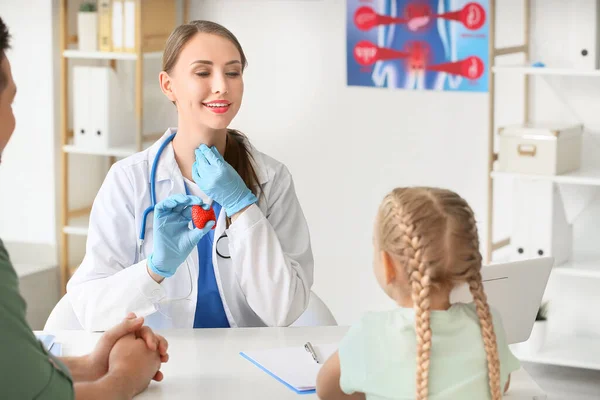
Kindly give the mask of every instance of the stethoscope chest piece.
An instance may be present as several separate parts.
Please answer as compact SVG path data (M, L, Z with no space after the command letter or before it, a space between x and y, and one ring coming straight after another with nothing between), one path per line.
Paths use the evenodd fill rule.
M226 233L224 233L217 239L216 248L216 252L218 256L225 259L229 259L231 258L230 254L229 245L229 239Z

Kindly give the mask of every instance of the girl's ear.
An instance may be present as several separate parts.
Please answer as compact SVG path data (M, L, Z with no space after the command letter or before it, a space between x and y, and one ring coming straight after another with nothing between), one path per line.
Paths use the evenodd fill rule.
M176 97L174 92L173 91L172 81L170 76L169 76L167 72L163 71L161 71L159 75L159 81L160 87L162 91L168 99L172 102L176 102Z
M384 280L386 284L390 284L396 280L396 263L392 257L389 253L385 251L381 251L381 258L383 269L383 274Z

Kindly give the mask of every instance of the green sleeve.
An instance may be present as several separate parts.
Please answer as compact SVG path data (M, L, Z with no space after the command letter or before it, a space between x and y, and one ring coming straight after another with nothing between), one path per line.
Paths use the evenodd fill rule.
M19 293L17 276L2 241L0 239L0 319L1 323L0 336L0 397L10 399L74 399L72 380L68 370L61 362L50 355L46 352L41 342L37 340L26 320L26 305Z
M363 327L364 323L362 318L359 322L351 327L339 344L338 351L340 363L340 387L343 392L349 395L356 392L363 392L366 384L368 367L367 365L368 343L365 336Z

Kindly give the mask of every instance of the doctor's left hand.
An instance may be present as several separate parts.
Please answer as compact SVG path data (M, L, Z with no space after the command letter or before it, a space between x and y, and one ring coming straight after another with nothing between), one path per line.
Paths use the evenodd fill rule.
M195 182L204 193L222 206L228 217L230 217L247 207L257 202L257 198L247 186L235 169L228 163L224 159L214 146L210 148L203 143L195 152L196 160L193 165L192 170L192 176Z
M148 268L154 273L163 277L171 277L190 254L204 235L209 232L214 225L215 221L209 221L202 229L190 228L192 205L198 205L208 210L209 205L203 203L200 197L182 194L176 194L165 199L157 204L154 209L153 232L153 250L147 260Z
M87 373L86 380L93 381L101 378L108 372L109 362L109 355L115 344L122 338L130 334L134 333L137 338L143 339L149 350L158 351L162 363L167 362L169 358L168 353L168 343L166 339L160 335L155 334L149 327L143 325L144 321L144 317L138 317L133 313L129 313L122 322L103 333L92 352L84 357L86 364L85 372ZM163 378L162 372L158 371L153 379L160 382Z

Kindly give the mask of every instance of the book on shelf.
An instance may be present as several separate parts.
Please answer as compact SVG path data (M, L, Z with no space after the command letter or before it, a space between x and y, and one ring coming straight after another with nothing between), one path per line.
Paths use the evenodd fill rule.
M177 9L175 0L143 0L141 10L141 21L143 21L141 29L141 38L138 37L138 28L136 24L136 20L138 1L134 0L98 0L99 15L98 30L99 50L105 52L123 52L136 53L136 43L140 43L144 52L162 51L167 39L176 26Z

